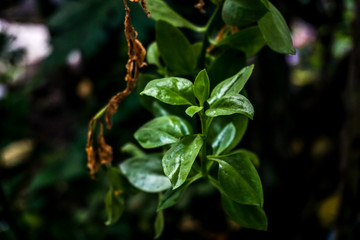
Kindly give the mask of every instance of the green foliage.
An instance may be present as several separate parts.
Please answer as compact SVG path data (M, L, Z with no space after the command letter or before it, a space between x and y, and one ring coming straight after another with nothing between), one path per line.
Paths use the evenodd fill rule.
M203 145L203 138L199 135L191 135L185 137L181 139L170 148L165 154L163 158L163 166L165 175L169 178L171 182L174 189L178 188L184 183L188 176L191 170L195 160L201 149Z
M263 209L257 206L240 204L230 199L224 195L221 195L222 199L222 204L226 213L230 218L244 227L253 229L267 231L267 218L265 213Z
M193 83L187 79L175 77L171 77L169 78L158 79L152 81L147 84L145 88L141 93L146 95L151 96L165 103L173 105L195 105L195 98L193 90Z
M254 65L245 66L246 59L254 55L266 44L276 51L284 53L292 53L292 45L288 42L290 35L281 15L268 0L229 0L216 2L217 7L205 28L198 28L172 10L163 1L158 0L147 3L156 23L156 42L151 43L148 48L148 63L156 66L161 77L153 75L144 75L140 77L138 90L144 106L154 114L155 118L146 123L135 132L134 137L143 148L152 149L159 152L148 154L140 151L140 155L127 159L120 164L120 171L132 185L139 190L147 192L159 192L158 213L155 220L155 238L159 238L164 227L164 210L175 205L187 189L198 179L207 180L220 192L225 213L243 227L261 230L267 230L267 218L262 208L264 203L261 181L256 169L259 165L259 160L255 154L248 150L242 149L234 150L242 139L246 131L249 119L254 118L254 109L243 88L253 72ZM179 27L185 28L204 33L202 42L191 43ZM239 31L232 33L227 30L225 24L242 27ZM213 34L221 29L225 29L222 39L215 41ZM214 53L205 49L211 44L217 49ZM266 24L275 25L270 27L277 30L269 34ZM281 39L277 44L274 39Z
M267 11L265 6L261 0L226 0L223 7L222 11L222 15L225 23L230 25L237 26L241 26L250 24L260 19Z
M147 6L150 12L151 12L151 16L154 20L159 21L165 21L174 26L175 27L182 27L201 32L204 31L204 28L199 27L193 24L181 16L168 6L164 1L160 0L152 0L147 2Z
M259 20L259 28L262 33L265 40L271 49L277 52L284 54L294 54L296 53L292 43L290 32L284 19L281 14L273 4L269 3L269 10L264 17Z
M134 135L135 138L140 144L143 148L154 148L158 147L177 142L178 139L182 136L190 134L192 131L191 127L187 121L179 117L173 116L161 116L163 117L158 117L150 121L141 127Z
M266 43L262 34L258 26L253 26L240 30L233 34L218 42L213 41L215 45L220 47L222 46L227 46L237 50L242 51L245 53L247 58L248 58L254 55L263 48L266 44Z
M134 157L127 160L120 164L120 168L122 172L127 178L132 185L141 190L147 192L158 192L163 191L171 187L170 180L163 175L161 157L157 154L155 155L150 155L139 157Z
M165 63L168 71L175 75L181 75L185 74L189 72L193 72L196 62L195 56L192 47L190 43L185 36L180 30L168 23L163 21L158 21L156 24L156 40L159 52L161 57Z

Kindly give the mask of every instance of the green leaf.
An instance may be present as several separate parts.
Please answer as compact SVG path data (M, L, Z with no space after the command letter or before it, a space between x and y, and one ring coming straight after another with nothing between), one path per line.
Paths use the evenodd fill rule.
M191 127L187 121L179 117L175 116L161 116L163 117L158 117L148 122L141 127L135 132L134 136L135 138L143 148L155 148L169 144L177 142L181 136L191 134L192 130Z
M194 31L201 32L205 31L205 28L196 26L181 16L168 6L164 1L160 0L152 0L147 2L147 7L148 9L151 13L151 18L152 18L157 21L161 20L167 22L176 27L182 27L190 29Z
M194 83L194 93L196 97L199 101L201 107L205 103L209 96L210 92L210 82L206 69L204 69L200 71L197 76Z
M251 161L240 153L234 153L230 154L216 157L211 156L207 156L209 160L215 161L219 164L218 177L219 183L224 193L233 200L241 204L254 205L262 207L263 203L263 192L260 178L254 166Z
M245 67L238 72L238 73L231 77L221 82L212 90L210 98L209 97L208 102L210 105L217 101L224 96L229 95L233 95L239 93L243 88L247 81L251 75L254 67L254 65L250 65Z
M160 60L160 55L156 42L154 42L150 44L147 50L146 59L147 57L147 63L150 64L156 65L158 68L162 68L162 66Z
M191 106L187 108L185 112L187 112L185 113L191 117L195 116L193 115L199 112L204 108L202 107L195 106Z
M225 23L234 26L242 26L250 24L260 19L267 12L267 8L264 5L261 0L225 0L222 11L222 16Z
M281 14L278 10L273 4L269 3L269 12L264 15L258 22L259 27L262 34L268 46L273 50L280 53L285 54L295 54L296 52L293 46L291 35L288 27L285 20Z
M171 184L168 178L164 175L162 167L162 163L160 155L149 155L144 157L134 157L127 160L120 164L120 168L123 173L127 178L132 185L141 190L147 192L160 192L167 189L171 187Z
M116 190L119 194L123 193L125 190L123 179L123 176L120 170L114 167L108 167L106 173L111 186L114 191Z
M168 69L170 71L175 75L191 75L195 68L196 63L196 59L190 43L183 33L175 27L163 21L158 21L156 24L156 40L160 55Z
M106 194L105 199L105 206L108 218L106 222L104 223L107 225L111 225L117 222L118 220L121 216L124 210L124 201L122 197L115 193L112 187L111 187L108 193Z
M194 54L194 56L197 60L199 56L200 56L203 44L202 42L197 42L193 44L192 43L191 47Z
M121 152L126 153L132 156L133 157L139 157L144 156L147 154L139 148L139 147L134 144L129 142L130 143L127 143L121 147Z
M234 125L236 129L236 133L234 139L230 144L223 152L227 152L231 150L237 146L241 140L245 133L247 128L248 122L249 121L247 117L243 115L237 114L234 115L222 116L217 117L212 120L212 123L209 129L207 141L211 144L224 128L230 123Z
M210 117L215 117L223 115L242 114L252 119L254 114L254 109L252 105L248 99L244 96L240 94L236 94L232 95L227 95L221 98L210 106L210 109L206 110L205 114Z
M239 156L243 159L245 158L249 160L247 161L251 161L253 165L257 168L260 166L260 161L257 155L254 153L248 150L244 149L239 149L234 151L230 154L235 154Z
M223 128L212 142L213 155L217 156L218 155L228 148L234 139L236 134L236 129L233 123L230 122L230 123L225 126L225 128Z
M178 188L184 183L188 176L195 160L203 144L203 138L199 135L193 135L189 136L186 136L172 146L165 154L163 158L163 168L166 175L170 180L174 189Z
M148 111L152 112L152 106L154 102L157 100L152 97L145 95L140 95L140 94L144 89L147 84L151 81L157 78L157 76L152 74L140 74L140 76L139 76L136 88L136 91L138 95L140 101L143 107L144 106Z
M163 194L159 200L157 211L163 210L172 206L176 204L181 197L185 191L190 185L192 183L200 178L201 178L201 174L199 174L192 177L190 178L192 179L187 179L184 184L183 184L178 188L174 189L170 189L165 192L165 194Z
M266 45L266 43L259 28L256 26L252 26L254 27L248 27L228 36L215 44L220 47L221 46L226 46L242 51L246 54L246 58L249 58L254 55Z
M246 65L246 57L244 53L244 52L236 50L237 49L226 48L228 49L224 49L222 53L216 57L214 61L212 62L208 68L208 74L212 85L215 86L223 80L235 75L241 69Z
M158 211L156 216L154 225L155 235L154 239L157 239L161 237L159 236L161 236L164 229L164 216L163 211Z
M151 81L147 84L145 88L140 94L150 96L155 98L165 103L172 105L195 105L195 97L193 91L193 83L187 79L175 77L171 77L167 78L157 79Z
M266 215L263 209L257 206L247 205L243 205L233 201L226 196L222 195L222 204L225 212L229 217L229 218L233 220L239 224L243 227L253 229L266 231L268 223Z
M172 115L168 110L163 107L165 106L162 106L162 103L156 100L155 100L152 105L152 112L154 115L154 116L158 117L163 116L167 116Z
M176 189L170 189L165 192L160 199L157 210L159 211L170 207L176 204L177 202L181 197L189 185L190 184L183 184L183 185Z

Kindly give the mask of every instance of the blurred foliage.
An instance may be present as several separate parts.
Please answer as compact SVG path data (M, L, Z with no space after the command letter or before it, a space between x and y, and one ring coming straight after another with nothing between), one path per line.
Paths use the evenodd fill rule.
M129 200L122 219L112 227L105 226L106 216L103 199L109 186L106 178L91 179L87 173L84 149L89 118L103 106L113 94L124 87L125 66L127 49L123 36L123 1L78 0L56 1L61 3L57 9L45 8L52 0L37 1L40 9L38 17L50 27L53 52L42 64L41 71L33 77L27 78L27 74L18 81L17 68L27 73L38 66L23 66L16 60L22 51L12 51L8 44L12 39L1 28L0 39L0 87L7 90L0 98L0 184L0 239L150 239L154 236L152 223L155 217L152 210L156 208L157 196L138 194ZM282 56L264 48L257 58L250 60L256 64L254 76L249 82L247 91L257 111L255 119L249 125L249 130L245 136L246 147L254 150L262 161L260 175L264 184L265 210L269 218L269 232L262 233L239 229L235 225L229 229L225 223L217 220L223 218L220 199L208 185L200 182L187 192L176 208L168 211L163 239L199 239L333 239L334 234L342 233L343 239L359 239L359 163L360 155L358 118L359 111L351 111L354 102L358 101L359 91L355 94L348 90L349 79L355 73L349 70L353 60L352 54L359 44L354 38L355 32L352 25L356 19L354 0L333 1L307 0L288 1L273 0L274 5L278 6L289 24L299 19L311 25L316 31L316 39L298 50L298 64L292 64ZM111 132L104 133L114 149L115 165L127 155L120 151L120 147L134 138L131 134L151 116L140 105L139 99L134 93L122 103L118 113L114 118L114 126ZM169 6L198 26L202 26L213 9L205 4L206 15L202 16L193 6L197 2L191 0L168 1ZM148 19L140 7L133 3L132 20L142 42L147 46L155 38L153 21ZM3 164L3 155L15 146L16 151L24 154L10 165ZM75 50L80 51L81 64L73 66L67 62L68 55ZM0 16L11 7L15 9L20 1L0 1ZM77 94L83 83L90 87L86 95ZM143 73L152 73L154 69L149 65ZM219 204L210 204L209 198L215 199ZM214 208L211 216L205 209ZM230 58L241 58L234 52ZM29 88L37 80L37 86ZM351 85L353 90L360 85ZM23 144L31 140L31 145Z

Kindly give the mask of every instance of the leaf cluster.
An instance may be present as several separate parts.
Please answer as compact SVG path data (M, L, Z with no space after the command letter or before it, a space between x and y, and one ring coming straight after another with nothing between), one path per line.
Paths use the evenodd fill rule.
M295 54L287 24L278 10L267 0L236 0L212 1L217 6L206 26L197 26L179 15L162 0L154 0L147 3L151 16L156 22L156 31L155 40L147 49L147 63L157 67L157 75L145 74L140 76L138 88L141 100L146 108L153 113L154 118L142 126L135 132L134 137L143 149L153 149L149 155L131 144L133 156L125 160L115 169L122 183L126 182L140 191L160 194L155 225L156 237L159 237L164 226L164 210L176 204L186 190L193 182L203 179L211 183L220 192L224 211L229 217L244 227L260 230L267 230L267 219L263 207L263 192L260 178L256 169L259 165L258 157L249 150L236 148L242 139L250 119L254 118L254 108L248 98L244 87L252 73L255 65L246 65L246 59L254 55L265 45L280 53ZM110 205L115 203L123 206L123 198L118 198L127 194L124 186L118 195L111 187L106 201L107 209L111 209ZM203 36L202 40L193 44L179 28L186 28ZM117 207L109 216L110 223L121 214L123 208Z

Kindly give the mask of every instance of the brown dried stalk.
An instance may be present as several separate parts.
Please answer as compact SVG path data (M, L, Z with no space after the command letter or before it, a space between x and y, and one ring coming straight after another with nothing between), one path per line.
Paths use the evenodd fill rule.
M110 129L112 125L112 117L117 111L119 105L125 97L126 97L135 89L139 75L139 69L147 64L144 62L146 51L139 40L137 40L137 33L131 24L130 15L130 11L126 0L123 0L124 2L126 14L124 24L124 30L128 46L128 54L129 58L126 65L127 73L125 77L127 84L125 90L118 93L109 100L108 105L90 120L89 125L88 137L86 149L88 161L87 166L92 176L97 172L101 164L109 164L112 160L112 149L110 145L106 144L103 134L103 125L100 121L100 132L97 141L97 150L94 149L94 141L93 132L95 129L99 119L105 114L105 119L108 129ZM146 9L146 0L129 0L132 2L138 2L140 1L147 15L150 16L150 12Z
M215 41L217 42L223 39L225 31L230 27L228 25L224 25L224 27L220 29L220 30L216 37L215 36ZM214 46L216 45L212 44L206 49L207 53L209 53L216 47Z
M202 13L206 13L206 12L203 8L204 4L205 6L204 0L198 0L198 3L195 5L193 6L196 8Z

